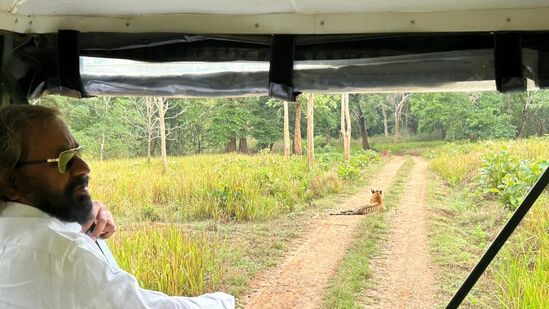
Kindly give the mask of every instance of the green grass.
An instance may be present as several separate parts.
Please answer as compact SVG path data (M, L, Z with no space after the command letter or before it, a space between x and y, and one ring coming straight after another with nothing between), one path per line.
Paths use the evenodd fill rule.
M503 308L549 308L549 197L547 193L535 203L524 221L502 250L501 255L496 267L496 276L495 280L498 286L498 298Z
M226 270L222 284L222 289L234 295L238 298L249 291L250 281L260 272L277 265L281 262L283 257L297 245L295 241L302 235L315 217L334 205L342 202L350 195L357 193L363 186L377 171L379 164L373 164L366 169L364 179L360 182L354 183L344 188L342 192L314 200L311 207L304 207L291 213L277 217L265 222L218 224L216 230L209 229L209 233L215 234L219 239L224 239L225 249L223 256L226 266Z
M540 160L547 160L549 157L549 136L544 137L532 137L527 139L511 140L488 141L473 143L464 142L454 143L448 143L435 148L424 154L431 159L430 167L441 176L446 181L453 186L457 186L471 181L471 178L477 174L481 164L482 157L488 153L497 151L503 147L506 147L510 154L517 156L522 159L534 162Z
M198 295L218 288L223 274L222 264L218 253L219 249L216 241L207 239L204 234L198 235L186 234L179 228L173 225L146 225L140 224L120 230L112 239L111 247L119 265L123 269L135 275L142 287L149 289L162 291L170 295Z
M218 155L171 159L172 174L165 179L158 170L159 162L148 164L143 160L121 160L92 163L97 175L106 174L103 179L94 178L94 182L103 184L94 189L105 195L99 199L110 198L119 204L109 204L119 222L119 231L110 241L114 254L122 268L135 275L143 286L173 295L194 295L210 291L223 290L239 297L248 291L251 279L260 271L277 264L288 250L291 242L302 234L306 225L318 212L358 190L380 165L378 159L364 165L360 177L354 180L342 180L335 168L316 169L311 172L301 170L304 158L285 160L281 156L267 155L253 156ZM170 200L173 196L193 196L195 190L204 191L234 177L243 183L249 177L249 187L240 191L247 192L258 178L265 179L261 188L267 198L291 198L292 193L297 195L295 179L305 179L309 185L304 192L310 192L310 198L294 198L292 207L278 213L273 213L264 220L221 220L215 216L195 217L181 214L193 208ZM259 208L266 206L256 200L252 206ZM240 171L239 175L233 174L232 169ZM210 206L204 205L203 212ZM234 192L231 186L227 192Z
M431 183L430 204L432 208L431 225L431 244L435 261L439 266L442 283L439 293L441 299L449 300L461 284L466 276L511 214L502 201L495 200L493 196L484 196L477 187L476 179L482 159L485 155L503 148L514 156L533 162L549 159L549 137L542 137L508 141L492 141L470 144L448 144L432 152L430 165L433 171L441 177ZM542 195L525 220L511 237L466 299L463 307L486 308L500 307L507 308L549 308L549 240L547 226L549 226L549 197L547 192Z
M378 168L377 161L369 162L357 178L343 179L342 175L356 175L356 165L346 166L341 175L337 165L324 164L310 172L303 157L285 160L280 156L265 154L256 156L216 155L170 158L170 172L165 176L161 175L160 161L149 163L144 160L118 160L92 163L94 197L107 203L119 222L119 231L110 242L117 259L147 287L175 295L181 294L192 295L215 290L223 290L240 297L248 292L251 279L260 272L278 264L286 253L291 250L309 222L322 210L332 206L358 190ZM440 269L439 277L442 281L439 292L442 306L455 291L510 213L495 201L484 201L479 195L461 193L475 190L471 178L478 167L476 161L462 160L466 170L453 187L447 177L430 183L430 204L432 208L431 229L433 252ZM527 304L546 305L547 285L539 284L547 281L547 203L532 217L512 239L466 301L466 307L508 306L516 309ZM365 267L376 250L375 243L383 239L385 214L374 214L382 216L372 222L364 221L359 237L348 257L350 270L333 284L334 289L326 303L343 309L357 305L355 292L370 284L363 278L369 275ZM531 159L547 157L547 139L529 139L521 141L478 143L456 148L453 155L440 160L447 172L440 175L452 175L461 154L475 156L478 151L487 151L504 143L516 154ZM434 161L445 153L432 149L427 152ZM399 194L393 190L384 202L388 203ZM349 274L362 274L353 278ZM180 260L181 255L189 260Z
M385 237L388 226L388 212L376 212L365 216L361 223L356 237L334 276L331 280L326 294L324 300L323 308L362 308L360 301L360 296L367 285L372 273L369 268L370 260L378 250L379 245ZM413 166L413 160L408 159L398 172L394 184L391 185L391 192L384 198L385 205L389 210L397 206L403 192L405 183L409 179L411 170Z
M414 142L399 142L395 144L391 142L372 143L371 146L373 150L380 152L389 152L393 154L406 155L420 155L434 148L442 146L445 143L441 141L418 141Z
M429 183L428 194L428 204L431 212L429 220L429 238L433 260L438 269L437 279L440 283L436 297L439 301L437 308L443 308L458 289L472 268L480 258L497 232L509 216L508 211L494 203L480 207L470 197L459 191L447 186L440 178L433 177ZM493 268L490 267L464 301L462 305L463 308L493 308L497 303L494 291Z
M265 154L253 156L239 155L209 155L169 158L169 170L167 174L162 174L161 162L157 159L149 163L144 159L133 159L90 162L93 174L91 188L95 198L109 203L109 207L115 216L129 222L142 221L167 221L184 222L195 219L214 219L220 221L244 221L265 220L285 213L289 213L312 199L341 191L345 181L338 173L338 162L327 162L324 169L318 168L309 171L305 157L292 157L287 160L278 155Z

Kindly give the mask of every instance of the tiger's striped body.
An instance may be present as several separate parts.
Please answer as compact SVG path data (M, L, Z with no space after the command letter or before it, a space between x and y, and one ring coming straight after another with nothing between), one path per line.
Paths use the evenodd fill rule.
M383 201L383 197L382 190L377 190L371 189L372 195L369 203L361 207L356 209L346 210L341 211L337 213L332 213L329 215L364 215L371 212L384 208Z

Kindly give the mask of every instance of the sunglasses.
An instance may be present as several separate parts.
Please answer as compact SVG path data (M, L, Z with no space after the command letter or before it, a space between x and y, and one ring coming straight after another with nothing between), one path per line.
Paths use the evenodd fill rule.
M74 161L75 156L82 159L83 147L78 147L63 151L59 154L58 158L37 160L25 161L17 163L16 168L26 165L32 164L49 163L57 163L59 172L62 174L66 172L71 168Z

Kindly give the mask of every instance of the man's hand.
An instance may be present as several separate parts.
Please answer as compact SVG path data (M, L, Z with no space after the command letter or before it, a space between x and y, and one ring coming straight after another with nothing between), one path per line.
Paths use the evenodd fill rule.
M116 224L111 213L110 213L105 205L98 201L93 201L93 209L92 207L93 218L87 223L82 226L82 232L85 233L93 226L93 230L90 236L95 241L100 237L106 239L113 235L116 230Z

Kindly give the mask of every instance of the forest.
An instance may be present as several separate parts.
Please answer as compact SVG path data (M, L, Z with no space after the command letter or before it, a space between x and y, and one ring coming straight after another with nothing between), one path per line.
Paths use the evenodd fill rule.
M104 97L79 100L62 97L49 97L42 100L41 104L56 106L63 111L71 128L81 144L85 145L87 154L98 159L133 157L148 157L160 155L165 147L166 154L174 156L194 154L233 152L250 153L264 151L283 152L284 102L265 97L253 97L218 99L180 98L130 98ZM485 92L481 93L425 93L403 94L349 94L352 139L360 139L363 149L369 149L368 136L384 136L396 142L400 139L420 141L447 141L521 138L535 135L540 136L549 133L549 92L533 92L502 95L497 93ZM314 102L314 129L315 147L337 144L341 136L340 112L342 95L317 94L313 96ZM306 137L306 121L307 95L301 95L297 102L288 104L289 129L292 141ZM292 146L295 153L295 141Z

